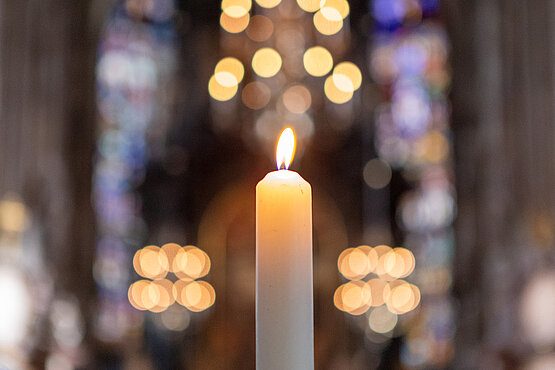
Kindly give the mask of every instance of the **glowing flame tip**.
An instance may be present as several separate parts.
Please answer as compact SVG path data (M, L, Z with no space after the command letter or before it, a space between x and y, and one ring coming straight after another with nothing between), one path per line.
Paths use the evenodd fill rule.
M282 165L286 169L288 169L293 159L295 153L296 145L295 135L293 129L287 126L282 132L279 138L276 150L276 163L278 170L282 168Z

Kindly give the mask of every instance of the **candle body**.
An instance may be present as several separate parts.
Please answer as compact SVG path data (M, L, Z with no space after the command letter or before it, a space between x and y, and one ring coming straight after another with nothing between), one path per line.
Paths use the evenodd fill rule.
M313 284L312 251L312 198L310 185L296 172L285 170L269 172L264 179L259 182L256 188L256 364L257 370L314 370L313 327Z

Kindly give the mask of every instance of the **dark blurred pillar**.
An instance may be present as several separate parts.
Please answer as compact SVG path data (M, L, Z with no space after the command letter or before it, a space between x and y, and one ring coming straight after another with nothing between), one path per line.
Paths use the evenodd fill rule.
M454 292L459 302L455 367L460 369L479 368L515 368L528 356L531 348L523 338L519 325L519 298L524 285L533 273L549 264L549 258L554 256L555 202L555 132L554 127L555 3L548 1L487 0L447 0L443 4L453 43L452 63L454 80L452 94L453 114L456 148L457 191L458 195L457 245Z
M15 192L21 196L42 227L45 264L56 280L56 290L77 296L87 317L93 298L92 258L93 254L94 228L90 189L95 128L94 79L96 40L104 9L111 1L33 0L0 1L0 197L7 192Z

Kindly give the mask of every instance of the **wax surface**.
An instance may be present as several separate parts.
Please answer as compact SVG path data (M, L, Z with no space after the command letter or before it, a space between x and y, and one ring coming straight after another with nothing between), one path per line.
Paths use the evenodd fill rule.
M256 315L256 366L258 370L310 370L314 369L313 328L312 215L312 200L310 184L294 171L281 170L268 173L256 188Z

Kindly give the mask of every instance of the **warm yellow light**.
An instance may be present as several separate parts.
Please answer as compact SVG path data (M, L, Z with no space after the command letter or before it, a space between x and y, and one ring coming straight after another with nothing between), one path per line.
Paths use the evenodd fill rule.
M384 272L395 278L400 278L405 277L411 274L414 269L415 265L415 261L414 256L410 251L404 248L396 248L384 255L383 260L384 267L383 265Z
M264 8L272 8L276 6L280 3L281 3L281 0L256 0L257 4Z
M323 47L319 46L315 46L305 51L303 58L303 62L305 69L310 75L318 77L326 75L331 69L333 65L333 59L331 54L328 50Z
M285 106L289 111L293 113L300 114L304 113L310 107L311 103L311 95L308 89L301 85L296 85L289 88L284 92L283 97L283 102Z
M370 289L372 297L372 301L371 302L372 306L379 306L383 304L384 304L384 289L387 285L387 282L383 280L379 279L372 279L367 282L367 283Z
M354 86L351 80L346 76L342 74L335 74L335 72L332 76L334 85L340 90L347 93L351 93L354 92Z
M268 78L273 76L277 74L281 68L282 64L282 60L280 54L275 50L271 48L262 48L257 51L254 55L252 61L252 65L253 69L257 75Z
M415 267L415 258L412 252L407 249L403 248L395 248L397 255L403 258L405 270L403 272L399 277L405 277L409 275L414 271Z
M246 30L247 36L252 40L257 42L261 42L266 40L270 38L274 30L274 26L272 21L268 17L261 15L256 15L252 17L248 27Z
M334 81L339 89L343 91L353 91L359 89L361 85L362 80L362 76L359 68L354 64L350 62L342 62L337 65L334 69L333 73ZM347 80L349 82L344 82Z
M209 283L202 281L192 281L182 287L181 296L178 302L188 308L190 311L197 312L204 311L215 303L215 292L213 287Z
M405 263L403 257L394 250L392 250L384 256L384 269L386 273L395 278L399 278L403 274L405 270Z
M152 246L148 246L136 252L133 261L134 268L138 274L144 277L152 279L159 279L165 277L169 269L169 264L165 253L161 253L160 247Z
M271 96L271 92L269 87L264 83L259 81L251 82L244 87L242 93L242 100L245 105L249 108L254 110L261 109L269 103Z
M386 267L386 257L391 250L393 249L386 245L378 245L373 250L377 255L378 262L375 271L375 273L385 280L391 280L396 279L388 274Z
M215 76L213 75L209 81L208 87L209 93L213 99L221 101L226 101L232 99L235 95L238 89L238 85L234 85L230 87L223 86L217 81Z
M367 254L368 256L370 271L370 272L374 272L376 270L378 263L379 257L377 253L374 249L375 248L370 248L370 249Z
M418 305L420 301L420 290L414 285L402 280L394 280L385 286L383 292L384 300L389 311L398 315L406 313L415 309Z
M314 12L320 9L320 0L297 0L297 3L302 10L309 12Z
M236 18L229 16L226 12L222 12L220 19L220 24L223 29L230 33L239 33L246 29L249 24L250 15L247 11L242 17Z
M248 13L252 6L252 0L222 0L221 8L225 13L231 17L236 18L244 17L243 16Z
M139 310L147 310L143 303L142 296L143 290L147 288L151 282L147 280L140 280L130 285L128 292L128 297L129 301L133 307Z
M276 150L276 160L277 168L281 170L282 166L286 169L288 169L293 159L295 153L296 145L295 135L293 131L290 127L286 127L282 132L279 138Z
M5 199L0 202L0 229L11 232L18 232L22 231L25 227L27 218L25 205L21 202L17 200Z
M339 287L334 294L334 305L340 310L353 315L360 315L366 312L371 305L372 295L369 287L364 281L354 281L343 284Z
M449 151L449 143L447 137L442 133L436 130L430 132L424 136L416 142L416 148L422 158L427 161L435 163L439 163L444 161L448 157Z
M165 310L174 303L175 299L172 293L173 283L165 278L160 280L152 281L152 285L156 285L157 289L155 288L157 296L156 304L148 310L158 313ZM148 289L153 289L152 287Z
M349 257L352 252L355 248L347 248L341 252L338 258L337 266L340 273L346 278L351 280L355 280L355 275L351 272L349 264Z
M185 302L182 299L184 291L187 285L193 281L191 280L177 280L173 285L172 290L172 294L176 302L178 302L180 305L185 306Z
M236 85L242 81L244 74L244 68L242 63L238 59L231 57L226 57L219 61L216 66L214 71L216 80L219 84L225 87L232 87Z
M237 78L231 73L226 71L221 71L223 72L218 72L214 74L216 81L221 85L225 87L232 87L238 84Z
M316 28L321 34L326 35L331 35L335 34L340 31L343 26L343 20L333 21L328 19L324 17L321 11L317 11L314 15L313 21Z
M151 282L143 288L141 292L141 300L143 305L148 311L155 307L158 303L160 299L160 287L152 282Z
M365 303L361 287L352 283L347 283L343 290L343 302L346 307L352 310L357 309Z
M205 252L194 246L183 246L183 253L178 253L176 257L176 275L181 279L198 279L208 274L211 265L209 257Z
M324 89L325 94L328 99L334 103L341 104L345 103L351 99L353 95L353 92L346 92L341 90L335 85L334 81L333 76L328 76L325 82Z
M349 12L349 3L345 0L323 0L321 3L321 8L320 10L325 18L331 21L337 21L342 20L348 16Z
M376 263L370 259L370 253L372 252L372 248L366 245L362 245L356 248L347 248L338 256L338 268L341 274L346 278L350 280L360 280L367 276L375 267Z
M161 247L161 252L159 253L164 253L168 261L168 269L171 273L176 271L176 265L175 261L177 254L181 252L182 250L181 246L175 243L167 243Z
M370 272L368 256L361 249L355 248L348 257L348 264L350 269L353 273L362 277L366 276Z

